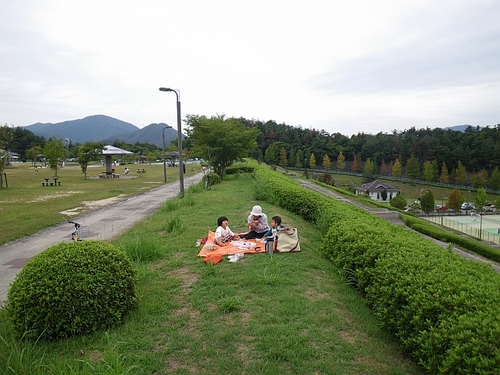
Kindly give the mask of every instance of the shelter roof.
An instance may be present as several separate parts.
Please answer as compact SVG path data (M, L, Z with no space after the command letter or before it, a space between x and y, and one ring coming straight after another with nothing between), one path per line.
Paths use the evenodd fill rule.
M111 145L107 145L103 147L102 155L133 155L134 153Z

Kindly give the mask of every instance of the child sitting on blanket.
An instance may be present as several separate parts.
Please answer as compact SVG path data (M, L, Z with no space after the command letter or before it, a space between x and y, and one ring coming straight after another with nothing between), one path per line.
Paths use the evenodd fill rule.
M271 220L271 227L264 235L263 239L273 241L277 231L282 228L281 223L281 217L279 216L273 216Z
M222 216L217 219L218 227L215 232L215 236L214 241L217 245L222 246L226 245L229 241L236 240L240 240L240 237L232 232L228 225L228 220L226 216Z

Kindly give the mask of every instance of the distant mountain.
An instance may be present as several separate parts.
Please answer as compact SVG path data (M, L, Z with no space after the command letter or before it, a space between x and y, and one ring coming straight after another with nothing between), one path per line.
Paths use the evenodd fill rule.
M450 130L463 132L470 126L474 128L476 127L471 125L466 124L464 125L460 125L449 127L444 128L444 130ZM479 128L481 128L480 126Z
M49 139L53 136L59 139L64 139L68 138L73 143L97 142L112 143L118 140L133 144L137 142L153 144L162 148L163 129L168 125L163 123L157 124L151 124L141 129L134 125L105 115L93 115L81 119L66 121L58 123L37 123L24 127L37 135ZM165 143L168 147L172 140L177 139L177 131L172 128L165 129Z
M161 148L163 144L163 129L168 126L164 133L165 139L165 145L168 146L173 140L177 140L177 136L178 132L168 125L164 123L155 123L147 126L143 128L127 134L120 134L110 138L104 139L104 143L112 143L116 140L120 140L130 144L135 144L136 142L153 144ZM184 138L184 135L181 136Z

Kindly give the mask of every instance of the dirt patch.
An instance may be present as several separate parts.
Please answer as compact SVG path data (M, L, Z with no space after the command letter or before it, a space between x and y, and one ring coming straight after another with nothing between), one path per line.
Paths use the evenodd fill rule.
M123 200L126 195L122 194L118 195L118 196L100 200L94 201L84 201L80 202L85 206L86 209L91 209L91 210L100 208L117 202L121 200Z
M84 193L81 191L68 191L62 193L46 195L40 196L30 201L27 201L27 203L34 203L47 201L51 199L57 198L70 196L72 195Z
M61 214L69 216L73 216L81 214L81 213L89 210L93 210L115 203L119 201L123 200L127 195L121 194L117 196L100 200L90 201L85 201L79 202L84 206L80 206L60 212Z

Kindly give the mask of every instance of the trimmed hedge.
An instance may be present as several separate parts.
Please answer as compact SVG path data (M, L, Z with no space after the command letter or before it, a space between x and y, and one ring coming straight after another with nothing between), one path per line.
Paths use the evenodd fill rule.
M63 338L90 333L113 326L121 322L124 316L134 307L136 300L135 289L136 271L124 252L113 245L100 241L88 241L61 243L50 247L30 260L16 277L9 290L7 308L16 333L19 337L49 339Z
M393 225L353 206L305 189L287 177L255 163L258 199L264 198L318 225L325 235L321 251L340 269L349 269L354 273L357 285L363 292L381 322L398 337L403 348L413 355L424 368L431 373L468 374L500 374L500 275L489 266L466 260L449 250L441 247L402 227ZM423 230L432 231L431 227L418 222L412 222ZM443 234L439 233L438 239L446 239Z

